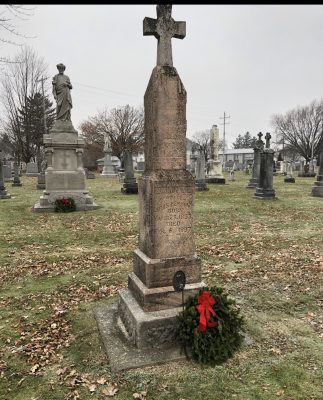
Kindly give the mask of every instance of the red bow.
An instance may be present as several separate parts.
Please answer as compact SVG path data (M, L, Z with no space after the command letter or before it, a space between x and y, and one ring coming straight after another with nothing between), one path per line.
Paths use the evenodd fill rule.
M212 307L216 302L214 298L211 295L209 291L204 291L198 298L198 304L197 309L200 314L199 326L198 328L200 332L205 332L207 327L215 327L219 324L216 322L212 322L210 319L210 312L214 317L216 316L215 312Z

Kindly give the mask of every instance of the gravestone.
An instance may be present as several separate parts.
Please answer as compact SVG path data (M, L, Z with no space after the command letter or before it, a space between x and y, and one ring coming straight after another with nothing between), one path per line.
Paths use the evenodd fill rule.
M102 172L101 171L101 176L108 178L116 178L117 176L115 169L112 162L112 150L111 146L110 141L107 137L106 139L104 149L104 164Z
M127 194L137 194L138 192L138 185L134 176L133 163L132 153L130 150L126 149L123 153L124 160L125 174L123 181L123 187L121 188L121 192Z
M0 199L6 199L11 198L11 195L7 192L5 187L4 184L4 178L3 161L2 156L1 154L2 150L0 150Z
M255 188L258 186L259 180L260 170L261 158L260 154L264 147L264 143L261 138L263 135L260 131L258 134L258 139L254 148L254 159L252 169L252 176L248 183L247 188Z
M195 181L195 189L198 191L205 191L209 190L206 183L205 176L205 157L203 153L200 153L199 158L198 156L196 164Z
M222 166L221 162L218 157L219 147L219 130L215 124L210 131L210 160L208 160L208 172L206 180L207 183L225 184L225 179L222 172Z
M139 172L144 171L145 167L145 162L143 161L137 161L137 171Z
M191 172L194 177L195 175L196 170L196 166L197 158L198 158L195 152L196 151L192 151L191 155L190 156L190 172Z
M20 180L18 167L18 163L16 159L14 162L14 176L12 185L13 187L17 187L22 186L22 184Z
M271 135L267 131L265 138L266 142L265 148L261 151L260 155L261 159L260 162L260 166L259 183L254 194L256 199L267 200L275 198L275 191L273 188L273 162L274 150L270 149L270 143Z
M293 165L291 161L287 161L286 164L286 175L284 179L284 182L287 183L295 183L295 178L293 176Z
M8 164L8 162L5 158L3 161L3 169L4 181L7 182L12 182L12 173L11 164Z
M235 181L236 180L235 177L235 170L233 167L230 171L230 176L229 180L231 181Z
M38 167L37 163L33 162L28 162L26 168L26 176L38 176L39 170L38 172Z
M85 173L86 177L86 179L94 179L96 178L94 172L89 170L88 168L84 168Z
M185 38L185 22L175 22L171 16L171 5L157 5L157 19L144 18L144 35L154 35L158 40L157 66L153 69L144 98L145 120L144 128L145 142L145 171L138 181L139 191L139 247L134 253L133 271L128 277L128 289L119 291L118 312L111 306L105 306L95 312L98 324L109 359L112 370L134 367L185 357L177 343L177 316L182 310L182 294L173 290L173 276L181 270L185 275L187 284L184 289L184 296L194 295L205 286L201 279L201 260L196 256L193 234L193 222L194 178L186 169L186 91L172 62L171 37ZM120 335L124 333L124 337L118 340L120 349L115 345L117 336L110 333L117 320L120 327ZM128 353L135 354L131 364ZM114 312L115 317L109 317Z
M304 175L304 160L301 160L300 163L299 171L298 173L298 177L303 177Z
M323 138L321 138L321 143L320 147L319 160L320 160L318 173L316 177L316 181L315 181L313 186L312 187L311 195L315 197L323 197Z
M75 202L77 211L84 210L90 210L98 208L86 188L86 181L83 163L84 139L78 136L78 132L74 128L71 119L71 113L72 103L71 96L69 91L72 87L68 76L64 75L65 66L62 64L57 64L59 74L55 75L53 79L53 94L57 102L55 123L49 133L43 135L43 141L45 148L47 167L45 171L45 188L39 202L34 205L34 211L39 212L50 212L55 210L55 199L72 197Z

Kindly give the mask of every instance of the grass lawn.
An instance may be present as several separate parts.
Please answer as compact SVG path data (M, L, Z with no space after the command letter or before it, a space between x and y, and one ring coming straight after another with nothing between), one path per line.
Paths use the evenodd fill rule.
M223 286L235 298L246 321L250 341L226 363L213 368L200 366L192 361L175 362L111 374L93 314L95 306L116 302L118 290L127 286L127 274L132 271L132 253L138 244L138 195L121 195L119 182L96 175L96 179L87 181L87 187L96 203L104 207L97 210L62 214L38 214L31 210L43 191L36 189L37 178L22 176L22 187L5 186L13 198L0 201L0 399L5 400L130 399L204 400L248 399L323 400L323 318L322 314L323 228L323 199L310 196L315 178L296 178L296 183L284 183L282 176L273 177L277 200L260 201L254 198L254 190L245 188L251 176L237 171L235 182L230 182L226 173L227 185L209 185L209 192L196 192L194 209L196 250L202 261L203 280L209 285Z

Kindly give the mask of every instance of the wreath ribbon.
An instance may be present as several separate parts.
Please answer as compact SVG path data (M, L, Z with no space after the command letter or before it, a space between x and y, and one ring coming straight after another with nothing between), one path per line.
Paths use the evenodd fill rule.
M215 312L212 307L216 302L214 298L212 296L209 291L204 291L198 298L198 304L197 309L200 314L199 324L198 328L200 332L205 332L208 326L209 327L215 327L219 324L216 322L211 321L211 314L212 314L214 318L216 316Z

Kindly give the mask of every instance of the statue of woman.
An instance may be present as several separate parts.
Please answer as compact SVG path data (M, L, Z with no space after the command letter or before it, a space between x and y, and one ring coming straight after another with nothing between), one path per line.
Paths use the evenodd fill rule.
M71 121L71 116L72 100L70 90L72 87L69 77L63 74L66 68L64 64L61 63L56 65L59 73L54 76L52 81L53 87L53 95L57 103L56 112L56 119L59 120Z

